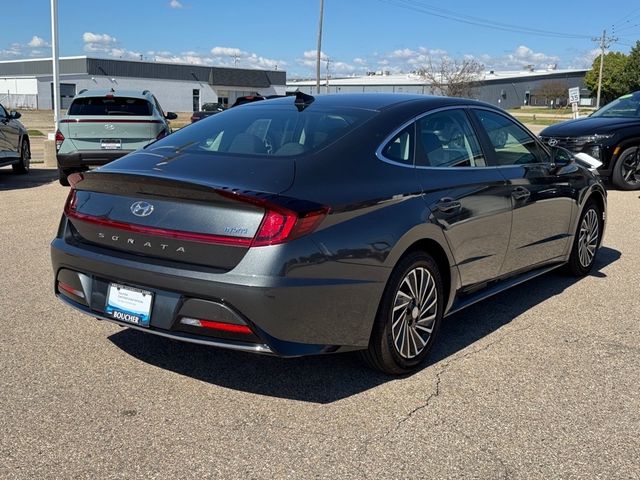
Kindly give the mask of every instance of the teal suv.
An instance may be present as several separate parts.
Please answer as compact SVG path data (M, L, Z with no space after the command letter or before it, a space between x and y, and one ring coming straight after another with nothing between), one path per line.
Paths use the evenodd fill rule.
M56 137L57 160L60 183L66 186L70 185L67 178L70 174L87 170L92 166L100 166L123 156L171 133L169 121L178 117L174 112L164 112L154 95L147 90L141 91L118 91L112 90L83 90L74 99L68 110L67 115L60 122Z

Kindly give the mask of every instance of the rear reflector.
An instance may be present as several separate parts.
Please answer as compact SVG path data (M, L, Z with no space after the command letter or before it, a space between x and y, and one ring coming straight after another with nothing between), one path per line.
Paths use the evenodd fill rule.
M207 320L190 318L191 317L184 317L179 321L182 324L194 327L198 327L221 331L234 333L247 334L249 335L253 333L251 329L247 326Z
M84 299L85 297L83 292L78 290L67 284L59 281L58 284L58 289L62 291L78 297Z

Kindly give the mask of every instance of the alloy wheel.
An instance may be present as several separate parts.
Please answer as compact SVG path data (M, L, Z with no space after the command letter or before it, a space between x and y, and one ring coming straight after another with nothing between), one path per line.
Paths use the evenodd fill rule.
M584 268L589 267L595 255L598 243L599 235L599 224L596 210L591 207L584 216L580 228L578 246L578 255L580 263Z
M636 149L632 153L628 155L624 158L622 162L621 169L622 179L630 185L637 185L640 181L640 149Z
M430 272L425 267L417 267L409 271L401 283L397 291L392 312L392 333L394 346L398 354L405 359L411 359L417 357L426 347L433 331L434 325L437 315L437 308L438 302L436 284Z

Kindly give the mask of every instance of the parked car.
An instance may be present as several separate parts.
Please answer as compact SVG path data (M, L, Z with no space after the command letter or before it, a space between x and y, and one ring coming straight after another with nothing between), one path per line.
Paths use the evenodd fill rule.
M55 137L56 143L59 177L61 185L69 185L67 178L71 173L85 171L90 167L106 164L171 133L169 121L178 118L174 112L165 113L154 95L148 91L119 91L111 90L83 90L74 99L69 108L66 116L61 121Z
M606 192L599 177L564 149L547 147L504 111L473 100L391 94L370 94L311 96L299 93L293 98L275 99L225 111L96 170L70 177L72 185L57 235L51 245L55 294L65 303L89 315L153 334L188 342L285 357L361 350L368 364L390 374L403 374L418 368L432 346L443 318L493 294L564 265L575 275L586 275L592 268L605 230Z
M22 116L19 112L14 111L8 112L0 103L0 167L11 165L15 173L21 174L25 174L29 172L31 155L30 142L27 130L18 119Z
M191 123L195 123L197 121L220 112L224 111L223 106L219 103L204 103L200 111L194 111L190 119L191 119Z
M249 103L260 101L267 99L268 98L259 94L253 94L255 95L250 95L238 97L231 106L230 108L235 107Z
M599 170L602 176L610 179L615 186L624 190L635 190L640 189L640 91L620 97L587 117L568 121L553 125L544 129L540 134L543 142L550 145L557 145L562 146L574 152L585 152L603 163Z

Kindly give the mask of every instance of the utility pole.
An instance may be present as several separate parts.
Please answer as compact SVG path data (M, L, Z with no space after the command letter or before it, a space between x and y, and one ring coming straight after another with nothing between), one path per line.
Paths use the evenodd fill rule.
M591 41L599 42L601 50L600 60L599 71L596 107L598 109L600 108L602 80L605 49L618 40L616 37L606 37L606 29L602 32L602 37L593 37Z
M327 56L326 61L326 93L328 94L330 93L329 86L329 81L330 75L329 70L330 62L331 62L329 58Z
M57 0L51 0L51 17L52 39L52 62L53 84L53 99L54 121L55 130L57 131L59 126L60 112L60 93L59 70L59 59L58 36L58 27Z
M320 90L321 52L322 37L323 19L324 0L320 0L320 9L319 22L318 33L317 46L316 69L316 93L319 94Z

